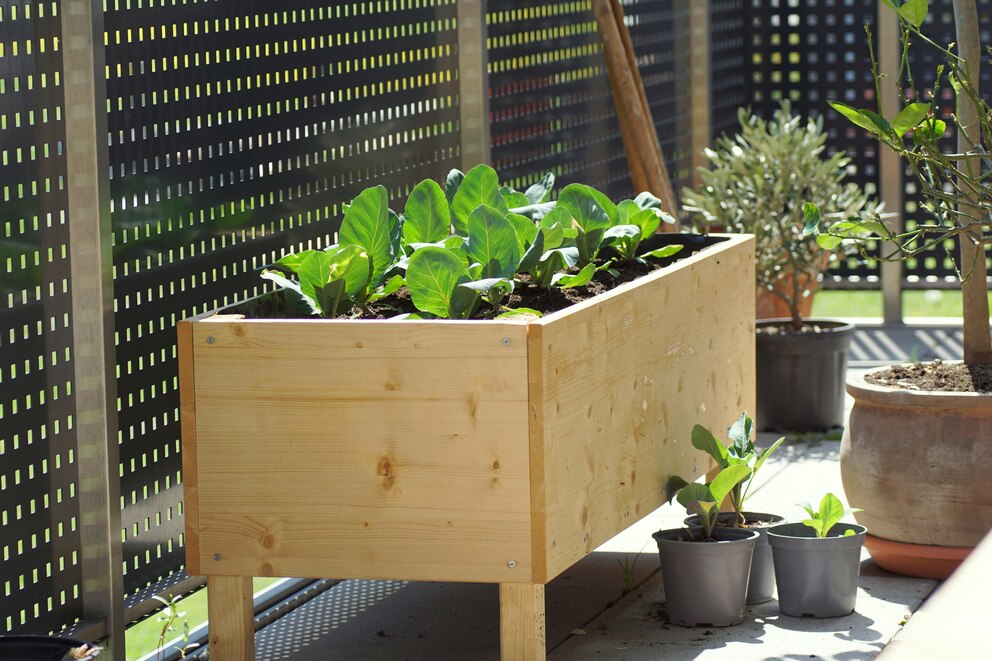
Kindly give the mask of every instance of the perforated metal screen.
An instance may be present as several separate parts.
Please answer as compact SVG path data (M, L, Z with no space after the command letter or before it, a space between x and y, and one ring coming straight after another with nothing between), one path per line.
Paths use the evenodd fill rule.
M364 187L383 182L397 201L424 177L442 178L458 161L455 0L406 0L392 3L218 0L191 4L155 3L139 8L127 2L112 3L106 13L111 179L113 211L116 315L126 590L130 593L176 570L183 564L175 323L181 318L260 293L263 284L254 269L277 259L286 249L330 242L345 205Z
M588 2L561 1L529 3L507 0L490 0L487 10L492 156L496 168L513 182L548 171L556 173L559 188L575 181L595 186L617 199L633 193L595 20ZM675 188L688 176L688 9L684 2L628 0L622 4L658 134Z
M734 134L739 130L737 115L738 108L750 104L745 45L747 20L745 10L746 0L710 0L710 87L711 135L715 138L725 133Z
M69 231L65 187L66 170L58 2L12 2L0 2L0 252L0 568L0 632L19 630L46 631L76 619L80 614L79 515L71 343L71 291L68 254Z
M960 261L958 240L945 240L943 244L920 254L906 262L906 273L910 287L958 286L959 280L954 264ZM938 0L931 3L930 14L924 32L939 44L948 44L956 41L952 0ZM904 193L903 211L906 227L910 229L920 224L933 224L933 219L921 208L922 198L916 178L907 170L903 179ZM912 51L913 70L921 90L929 89L939 62L936 51L920 48ZM945 80L940 102L949 129L942 143L945 153L957 152L957 132L949 117L954 111L954 96ZM984 46L992 43L992 0L977 0L981 30L981 41ZM992 92L992 70L986 57L982 70L981 91L984 98L989 99Z

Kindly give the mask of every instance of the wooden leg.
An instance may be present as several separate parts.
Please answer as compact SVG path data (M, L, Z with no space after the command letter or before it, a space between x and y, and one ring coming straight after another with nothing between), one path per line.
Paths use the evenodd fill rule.
M212 576L207 578L210 658L215 661L243 661L255 659L253 616L253 582L251 577L240 577Z
M501 627L500 644L502 661L536 661L546 659L545 608L545 588L544 584L502 583L500 587L500 623Z

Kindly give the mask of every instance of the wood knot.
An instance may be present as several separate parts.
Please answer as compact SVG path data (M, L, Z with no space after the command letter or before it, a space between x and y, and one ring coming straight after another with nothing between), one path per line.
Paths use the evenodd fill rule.
M394 486L395 480L395 465L392 459L389 455L384 455L379 460L377 464L377 475L383 478L382 483L384 490L389 491Z
M266 532L261 538L260 542L263 548L268 549L272 549L275 544L275 537L270 533Z
M244 337L246 333L245 327L240 325L233 326L233 334L238 337Z
M399 389L397 385L395 383L391 382L386 382L384 386L385 391L395 391Z
M500 463L498 459L494 460L492 466L492 470L496 471L500 469Z
M354 344L354 346L355 348L360 349L364 348L365 346L363 342L359 341Z
M261 565L259 569L259 576L270 577L274 576L275 574L273 566L267 562Z
M477 414L479 402L479 393L469 393L466 397L466 402L470 418L475 419Z
M588 519L588 508L587 506L583 506L581 514L581 522L583 526L587 523Z

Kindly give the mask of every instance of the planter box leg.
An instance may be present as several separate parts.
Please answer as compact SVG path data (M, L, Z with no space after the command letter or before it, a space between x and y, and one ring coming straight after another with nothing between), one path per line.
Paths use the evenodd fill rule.
M209 643L210 658L216 661L243 661L255 658L253 614L253 582L251 577L238 577L216 576L207 578L208 595Z
M505 661L534 661L546 659L545 610L545 586L541 584L503 583L500 586L500 619L501 633L500 637L501 659Z

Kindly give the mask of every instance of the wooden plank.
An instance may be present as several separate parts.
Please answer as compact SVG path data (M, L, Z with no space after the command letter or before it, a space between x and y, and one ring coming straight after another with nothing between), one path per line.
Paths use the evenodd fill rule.
M500 588L500 652L502 661L533 661L546 659L545 602L545 589L543 584L501 583Z
M540 352L543 346L542 335L543 326L539 324L529 324L527 336L528 348L529 425L530 447L531 539L532 557L531 562L532 582L544 584L548 582L547 570L547 549L544 430L544 363L541 359Z
M195 384L193 360L192 322L182 321L177 324L177 345L179 366L180 413L182 452L181 457L182 461L183 509L185 532L186 570L188 575L200 575L198 490L195 411Z
M255 658L252 581L251 577L225 577L209 576L208 581L208 631L210 658L216 661L244 661Z
M259 575L483 581L530 581L531 558L526 325L521 323L265 322L197 323L193 333L197 386L196 424L201 565L212 575Z
M543 429L547 562L547 580L554 577L583 556L663 503L665 482L671 473L696 477L710 467L704 456L692 449L689 440L692 426L698 422L712 429L725 428L745 410L754 408L754 362L753 239L734 238L631 286L605 295L597 305L578 305L534 323L542 324L541 347L531 349L543 362L543 404L535 408L543 413ZM664 287L653 284L663 277Z
M951 576L921 607L909 620L904 629L889 643L878 657L879 661L927 661L938 658L955 659L980 658L981 654L975 652L987 644L985 628L992 590L992 574L988 571L992 563L992 532L971 552L965 561Z

